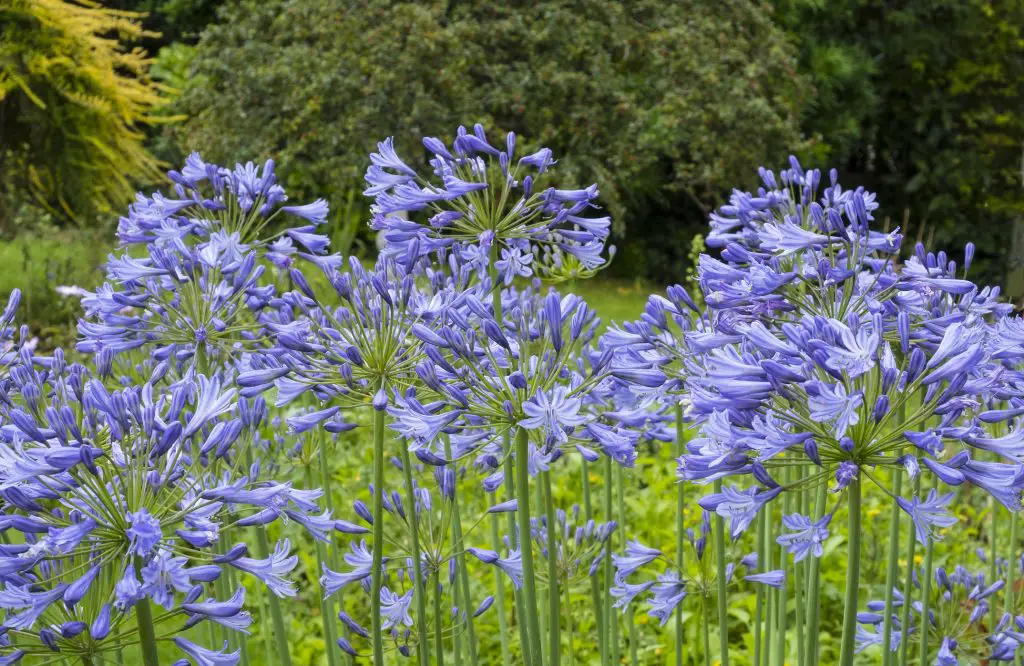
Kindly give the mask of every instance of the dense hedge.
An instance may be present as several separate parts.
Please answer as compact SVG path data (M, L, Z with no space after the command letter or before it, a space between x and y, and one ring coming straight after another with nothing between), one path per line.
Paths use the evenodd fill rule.
M181 109L192 118L181 129L182 141L215 159L277 155L293 175L288 187L301 193L334 192L360 186L365 155L383 136L453 135L456 122L479 121L494 129L511 130L564 156L559 171L570 183L597 181L620 230L630 227L629 242L663 248L669 236L680 251L659 255L658 273L678 272L691 234L704 225L703 213L716 204L726 184L749 180L750 165L773 161L800 144L797 116L804 89L786 33L772 22L770 7L752 0L608 3L601 0L483 3L310 0L245 0L224 8L220 21L203 35L195 64L195 83L182 99ZM657 218L662 233L633 233L633 226ZM649 263L655 255L627 249L625 253ZM420 146L400 145L401 154L423 154Z

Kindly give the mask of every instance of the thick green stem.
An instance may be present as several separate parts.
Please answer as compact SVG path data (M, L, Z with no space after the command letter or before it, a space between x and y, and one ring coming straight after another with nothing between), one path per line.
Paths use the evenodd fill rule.
M762 656L764 664L770 664L773 651L777 615L774 611L777 597L772 588L766 588L765 593L765 607L766 625L764 649ZM762 545L764 558L759 560L759 569L763 571L769 571L773 569L773 547L774 540L773 505L769 503L763 507L759 514L765 523L765 529Z
M570 666L575 666L574 626L571 602L571 593L570 584L563 587L565 593L564 606L566 613L566 624L568 632L568 641L569 649L568 654Z
M373 658L375 666L383 666L384 661L383 650L383 634L380 595L382 584L383 542L383 497L385 416L385 410L374 410L372 465L373 494L372 557L371 584L371 615Z
M726 566L725 539L725 523L724 518L716 513L714 517L714 535L716 551L717 587L717 599L720 640L720 660L721 666L729 666L729 636L728 627ZM714 483L714 492L720 493L722 488L722 481L717 479Z
M148 597L145 597L134 606L143 662L144 666L159 666L158 648L154 628L150 602ZM140 564L137 560L136 569L140 569Z
M274 634L270 621L270 614L267 602L267 592L264 590L260 600L261 620L261 629L263 634L264 660L266 664L270 664L274 663L272 655L273 650L272 645L272 638Z
M786 547L779 544L779 568L785 572L785 577L782 587L777 590L778 602L777 600L776 614L777 640L775 649L774 666L784 666L787 643L786 639L788 618L787 613L788 585L791 577L788 564L788 556ZM780 509L780 517L790 512L794 493L787 493L781 497L783 505ZM784 477L787 483L792 481L792 468L785 468Z
M561 615L560 606L560 585L558 577L558 527L555 516L555 512L550 479L550 471L543 471L542 476L543 494L545 506L546 522L547 550L548 602L548 612L549 616L548 631L549 644L548 653L548 663L557 666L560 662L560 619Z
M336 666L338 662L336 646L336 631L333 607L328 596L321 595L320 603L325 644L326 648L328 666ZM318 571L322 571L327 563L326 551L322 542L318 538L315 542L315 549ZM309 464L305 468L305 481L308 489L314 488L313 473Z
M994 497L990 497L990 521L991 521L989 534L990 540L990 551L989 564L990 568L989 577L989 581L993 582L998 579L998 567L999 551L997 543L997 539L999 528L999 504Z
M931 631L930 612L932 572L934 545L934 540L929 535L926 546L923 575L921 579L922 597L921 625L919 634L920 648L919 662L921 666L927 666L930 662L928 658L929 640Z
M1006 562L1008 562L1007 581L1004 612L1011 613L1016 615L1014 593L1015 595L1016 576L1018 565L1019 551L1017 550L1018 532L1018 512L1011 512L1010 542L1007 552Z
M453 656L454 666L462 666L463 662L463 632L456 629L453 633ZM452 586L452 604L455 608L461 605L461 582L457 576ZM452 616L457 619L457 614Z
M685 523L684 519L685 503L685 481L680 480L677 485L677 506L676 525L677 539L676 566L681 577L685 577ZM683 604L679 603L676 608L675 615L675 666L683 666L683 629L682 614ZM675 423L676 427L675 454L677 458L684 454L685 438L685 428L681 406L677 403L675 407Z
M628 530L626 519L625 487L621 466L615 466L614 470L619 512L618 522L619 532L622 536L622 547L625 547ZM626 609L626 619L629 637L630 663L633 666L638 666L638 641L634 619L635 609L631 603Z
M809 566L807 591L808 589L807 610L807 641L806 658L809 664L818 664L818 649L820 610L820 558L812 557ZM816 523L824 516L827 497L827 484L823 482L818 486L816 497L814 519Z
M892 619L893 614L894 590L898 573L899 537L899 524L902 510L895 500L901 495L902 470L897 468L894 472L893 487L892 491L894 496L891 509L891 522L889 536L885 599L882 646L883 658L883 666L890 666L892 659L892 653L890 649L893 624Z
M524 595L523 589L515 590L514 597L521 650L521 658L525 666L532 666L530 650L529 628L527 624ZM506 459L504 465L505 478L504 483L506 487L509 500L516 499L516 489L514 465L514 459L510 454ZM513 548L518 547L519 541L517 533L517 514L512 512L507 512L509 542ZM503 437L505 450L509 451L511 447L509 435L507 430Z
M492 292L492 309L495 321L500 324L503 319L503 309L499 276L496 264L499 256L499 243L493 243L491 248L488 269ZM521 648L521 658L524 666L541 666L541 664L533 664L530 651L527 647L530 643L529 631L526 620L525 600L521 591L516 591L514 597L519 629ZM516 499L516 486L513 481L515 475L512 457L508 455L511 450L511 433L507 430L502 433L503 451L507 454L504 465L505 471L505 484L509 500ZM509 538L513 548L518 546L516 527L516 516L508 512L508 524Z
M709 627L710 623L707 593L702 592L702 616L703 658L705 666L711 666L710 631Z
M443 666L444 662L444 643L443 622L442 599L442 587L440 581L439 572L435 572L432 579L434 606L434 634L435 656L435 666Z
M753 632L754 647L753 654L753 666L761 666L762 648L765 596L764 586L758 585L756 590L755 611L755 616ZM766 535L766 518L763 513L757 517L757 534L756 541L759 567L765 565L767 551L765 543Z
M803 569L806 565L806 561L792 564L792 577L794 585L796 645L797 651L797 666L804 666L806 662L805 642L804 593L803 585L804 581ZM806 515L806 489L796 491L796 496L794 502L796 511ZM796 478L806 478L806 465L801 464L796 470Z
M495 585L495 603L497 610L503 666L511 666L511 654L509 646L508 627L508 621L506 605L504 574L498 569L494 567ZM500 533L500 519L498 514L491 514L491 529L492 547L495 552L500 552L502 548ZM497 504L496 494L491 493L491 504Z
M465 559L460 509L458 499L459 495L456 489L451 500L452 508L452 524L454 547L459 574L461 598L459 602L466 615L467 639L471 666L476 666L478 662L477 643L472 612L468 571L465 563ZM444 440L445 459L452 460L452 453L450 439L446 434ZM458 483L457 472L456 470L456 487Z
M848 510L848 544L846 589L841 648L841 666L853 666L855 657L855 638L856 634L861 556L861 479L856 479L847 486Z
M537 602L535 571L531 535L529 480L529 448L528 431L520 427L516 435L516 482L518 501L518 508L517 512L523 574L524 603L529 636L529 651L532 664L536 666L544 666L541 648L539 618Z
M606 650L605 659L608 666L617 666L619 662L618 627L618 619L613 615L611 591L613 579L613 567L612 563L613 539L609 538L606 545L604 566L603 603L603 613L606 620ZM610 522L613 518L612 485L612 465L610 457L604 456L604 499L605 519Z
M589 576L593 606L593 610L598 638L598 645L601 662L604 665L606 658L606 637L604 629L604 621L599 576ZM582 460L581 468L584 503L584 514L587 522L593 519L593 507L591 497L591 490L589 474L589 465L586 460Z
M805 666L806 662L805 642L804 595L803 585L804 581L803 568L807 561L799 563L793 563L792 570L794 585L796 642L797 652L797 662L798 666Z
M417 652L418 660L423 666L429 666L429 633L421 550L419 536L419 518L416 505L415 487L413 481L411 458L407 446L401 446L401 457L406 493L409 503L407 511L411 536L414 583L414 594L417 609L416 626L418 637L418 648Z
M914 524L911 520L908 525L907 542L906 571L903 590L903 597L904 601L902 606L901 623L902 639L900 643L900 666L907 666L908 660L910 639L909 632L910 613L912 604L914 559L916 546L916 533ZM920 495L920 475L915 481L914 495Z
M540 625L540 637L539 641L541 645L542 664L547 661L547 655L548 643L547 644L548 633L547 595L538 594L537 599L537 605L538 617ZM534 483L534 506L537 507L542 516L545 510L544 508L545 504L543 499L542 486L538 478L538 483ZM538 529L543 529L543 524L541 524Z
M331 466L329 455L329 445L332 440L325 437L318 448L321 487L324 493L324 506L327 511L334 514ZM345 609L344 596L344 590L339 590L329 601L329 611L331 615L331 621L336 630L334 634L337 638L337 629L335 607ZM333 541L328 546L328 560L331 568L337 570L338 566L337 554ZM353 661L353 655L346 653L342 657L343 662L351 665ZM344 637L348 638L348 628L343 626L342 630Z

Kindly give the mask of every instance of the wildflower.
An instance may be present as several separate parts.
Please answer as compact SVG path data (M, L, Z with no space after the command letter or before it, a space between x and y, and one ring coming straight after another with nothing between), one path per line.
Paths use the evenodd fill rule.
M785 570L776 570L767 572L755 574L749 574L744 577L746 581L759 583L776 588L783 588L785 585Z
M228 653L228 641L224 642L223 647L218 651L207 649L195 644L182 637L174 637L173 642L199 666L234 666L239 662L240 654L238 650Z
M909 514L914 524L918 541L924 542L928 539L936 538L933 527L949 527L956 524L957 520L946 508L952 501L954 497L953 493L940 496L935 489L928 492L927 498L923 501L917 496L908 501L901 497L896 500L901 508Z
M662 627L666 624L678 605L687 597L686 584L674 570L669 570L659 576L651 589L653 593L651 597L649 615L659 620Z
M543 429L546 434L546 439L562 442L567 441L566 430L586 422L585 418L578 416L582 401L577 398L569 398L565 387L559 386L549 393L540 391L532 398L523 404L523 409L528 418L519 421L518 425L528 429Z
M613 554L612 561L616 571L616 581L624 580L640 568L653 561L662 555L660 550L648 547L635 540L627 542L625 554L621 556Z
M50 650L53 627L61 627L61 644L73 653L100 657L117 648L119 618L142 612L142 607L155 603L169 612L154 615L162 633L180 631L182 613L188 615L187 625L208 618L234 631L245 631L251 622L241 590L229 599L197 601L202 585L219 579L224 565L251 572L280 594L292 586L284 577L298 560L288 556L285 542L269 560L247 558L244 543L220 552L215 549L224 525L240 525L258 515L262 526L285 514L314 531L317 491L295 491L288 486L237 475L233 461L240 452L232 411L237 407L234 390L222 391L218 380L189 374L177 381L110 390L81 366L64 364L59 353L46 373L18 369L6 395L22 404L25 392L36 405L33 413L5 410L0 435L6 455L22 459L8 474L20 475L16 484L4 492L8 503L3 528L26 547L22 556L0 557L0 569L7 572L0 605L13 610L5 625L24 633L18 645ZM178 645L200 663L233 663L238 657L188 644ZM34 476L21 476L31 467Z
M327 205L322 199L305 206L279 206L288 198L277 183L272 160L263 165L262 170L251 162L232 171L204 162L193 152L182 171L169 173L179 199L168 199L159 192L149 197L140 194L118 225L118 239L123 246L143 245L142 255L111 256L106 266L106 282L93 292L80 293L86 316L79 322L80 352L116 355L153 343L155 355L162 360L174 356L178 362L192 360L203 373L209 357L226 355L237 348L257 348L265 310L276 287L264 277L263 256L278 265L290 265L292 250L279 242L269 243L258 236L268 220L277 210L313 224L285 231L309 251L305 258L324 253L328 240L313 230L326 219Z
M810 555L821 558L824 541L828 539L829 533L828 526L832 518L832 514L828 514L818 521L812 522L810 518L797 514L783 516L782 523L791 533L780 535L775 541L786 548L789 553L794 556L794 561L798 562Z
M413 261L442 249L451 249L467 263L488 266L489 238L495 242L496 270L507 285L516 275L530 276L530 262L540 255L539 248L554 248L577 259L591 272L606 264L600 253L609 232L607 218L591 219L582 214L595 205L599 193L596 185L577 190L560 190L540 185L555 162L547 148L517 160L513 159L517 138L509 132L503 150L490 145L482 126L476 125L471 133L460 126L451 148L436 137L423 138L435 179L424 176L398 157L391 137L379 144L364 177L369 187L363 193L374 198L374 227L385 232L386 254L402 261ZM395 211L428 211L431 224L424 225L394 216ZM488 205L479 205L482 200L494 202Z
M775 488L771 490L762 492L755 488L741 490L734 486L727 486L719 493L714 493L702 498L699 502L700 506L708 511L712 511L729 520L731 537L734 539L747 529L762 506L780 493L782 488Z

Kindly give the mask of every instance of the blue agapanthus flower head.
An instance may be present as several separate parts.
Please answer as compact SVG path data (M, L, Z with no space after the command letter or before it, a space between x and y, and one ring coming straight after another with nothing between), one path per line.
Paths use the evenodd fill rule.
M810 463L811 474L785 489L830 483L838 493L856 483L878 483L874 468L888 467L898 474L929 474L947 486L974 480L1013 511L1019 509L1024 479L1024 439L1016 421L1023 413L1019 365L1024 358L1022 323L1009 306L998 301L998 290L977 286L943 253L928 253L920 244L907 259L900 259L900 230L880 232L872 228L878 203L864 188L842 189L833 170L826 185L817 171L806 171L794 160L779 176L762 169L763 187L755 193L734 192L730 203L712 215L708 245L720 251L720 258L702 255L697 276L708 308L703 324L684 333L692 354L683 377L691 411L701 424L700 434L689 442L679 469L683 479L706 482L727 477L746 478L767 492L783 487L774 476L797 461ZM948 521L936 498L901 501L924 535ZM618 335L640 353L659 348L655 337L638 325ZM1013 422L1008 434L992 435L993 424ZM803 556L809 551L793 542L793 553ZM974 460L979 452L999 462Z
M219 378L188 375L171 385L161 382L110 390L81 365L65 365L56 355L35 365L20 367L0 411L0 497L5 503L0 528L7 536L0 548L0 608L4 608L3 632L18 632L17 644L0 647L0 654L11 659L18 649L33 654L61 654L70 659L100 660L129 639L141 604L159 606L167 612L154 613L158 631L172 634L207 620L235 631L246 631L252 620L244 606L244 588L228 591L213 585L228 569L247 573L278 596L294 596L296 587L287 579L298 562L285 539L269 557L250 557L245 542L221 548L228 527L264 526L284 517L303 525L314 525L320 491L257 478L258 466L245 470L252 431L245 437L237 409L236 389L223 386ZM206 649L185 641L178 646L192 657Z
M623 423L626 415L608 411L618 390L635 378L623 367L624 379L616 377L620 369L611 364L613 355L589 348L597 323L594 312L580 297L532 289L506 289L502 296L501 317L495 317L493 302L488 303L474 290L465 291L439 316L417 322L411 328L412 335L423 345L424 356L414 370L422 384L412 397L397 398L402 407L393 411L398 431L418 433L417 455L422 459L443 457L434 435L442 429L452 435L454 456L476 455L480 466L498 471L485 482L491 492L501 481L500 462L510 453L501 446L501 435L520 429L529 437L531 452L529 468L531 474L548 469L549 465L565 453L575 453L594 461L602 453L627 466L633 463L639 432ZM665 375L652 370L657 386L665 383Z
M710 513L706 510L701 512L701 523L698 537L693 530L687 530L685 542L696 556L694 565L679 570L676 560L671 560L659 549L648 546L636 540L626 542L624 552L612 555L612 564L615 569L614 584L610 593L616 600L614 607L624 611L633 603L643 601L648 604L648 615L656 619L664 626L688 597L695 594L702 597L702 603L707 603L708 598L717 593L720 575L725 586L736 586L746 582L778 588L785 586L785 570L759 571L757 553L749 553L735 561L730 561L722 572L706 566L705 559L711 527ZM659 571L652 580L652 571Z
M451 145L434 136L422 139L429 154L429 171L416 170L397 154L392 137L379 143L364 177L368 186L364 193L374 198L373 227L384 232L387 243L385 253L408 262L441 250L452 251L485 275L493 268L506 284L516 277L542 273L557 277L585 277L608 263L602 254L612 224L608 216L592 216L599 192L596 184L582 189L559 189L552 184L551 169L556 163L551 150L546 148L524 155L517 154L517 136L509 132L500 146L493 146L479 123L471 131L460 126Z
M913 583L919 595L923 576L931 576L927 622L923 619L924 607L920 601L911 601L908 627L902 626L902 610L907 601L899 589L893 589L892 639L888 648L894 652L899 650L904 640L913 640L925 626L935 639L931 641L926 663L948 666L967 663L1013 662L1024 644L1019 609L1014 607L1002 608L1001 596L1007 583L1004 578L986 579L986 575L959 565L950 571L941 566L928 573L918 569L913 570ZM867 602L867 611L858 614L857 652L882 644L885 603L882 599ZM1001 607L998 614L995 608L997 604Z
M158 358L197 363L199 371L208 371L210 356L225 356L262 343L262 314L275 295L275 285L266 272L271 264L287 270L298 256L318 263L327 246L327 237L316 233L316 227L327 219L327 204L322 200L303 206L281 206L288 199L276 179L272 160L260 169L251 163L230 170L204 162L193 152L182 171L170 171L175 199L156 193L149 197L140 194L119 223L118 237L124 253L110 256L106 268L106 283L82 298L86 316L79 322L79 350L98 355L103 366L114 356L150 344ZM278 230L285 220L299 225Z
M422 344L411 330L419 320L430 315L411 274L387 257L381 258L372 270L365 269L356 258L351 258L347 272L339 272L339 262L324 262L320 265L333 288L336 299L317 295L304 280L296 280L297 289L287 293L277 301L277 312L267 323L276 343L264 353L251 355L250 368L240 374L238 382L252 394L277 386L277 406L289 403L304 393L311 392L321 399L351 407L372 403L377 410L386 409L392 392L404 390L416 376L414 370L423 355ZM334 415L321 411L324 420Z

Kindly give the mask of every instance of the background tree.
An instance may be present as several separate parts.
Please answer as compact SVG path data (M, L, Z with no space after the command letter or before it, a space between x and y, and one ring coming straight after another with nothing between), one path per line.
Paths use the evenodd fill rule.
M600 182L603 202L629 234L620 268L631 274L682 275L690 235L704 227L706 214L729 184L751 180L754 165L779 159L800 142L796 116L803 88L786 34L772 22L770 7L752 0L608 3L599 0L481 3L309 0L245 0L225 7L218 22L203 34L193 68L198 80L185 94L179 108L191 118L179 131L183 143L221 160L273 155L289 165L289 191L339 193L361 187L366 155L382 137L450 136L459 122L481 122L494 130L513 130L535 144L550 145L562 160L559 171L570 182ZM402 154L423 154L419 146L399 145Z
M905 220L910 241L933 238L932 246L957 251L970 239L978 246L978 266L987 281L1004 283L1014 219L1024 212L1024 190L1021 185L1021 152L1024 139L1024 3L1019 0L848 0L826 3L815 0L776 0L776 18L790 30L800 49L800 70L809 77L815 90L804 107L801 124L810 138L816 164L828 159L879 193L884 212L898 224ZM1012 295L1021 296L1021 284Z
M4 174L0 187L27 194L54 215L69 219L119 209L131 198L136 183L156 180L161 174L156 160L144 149L141 125L155 121L154 110L164 101L158 88L146 74L150 62L143 51L126 47L124 43L145 36L137 14L104 8L94 3L53 0L1 0L0 5L0 173Z

